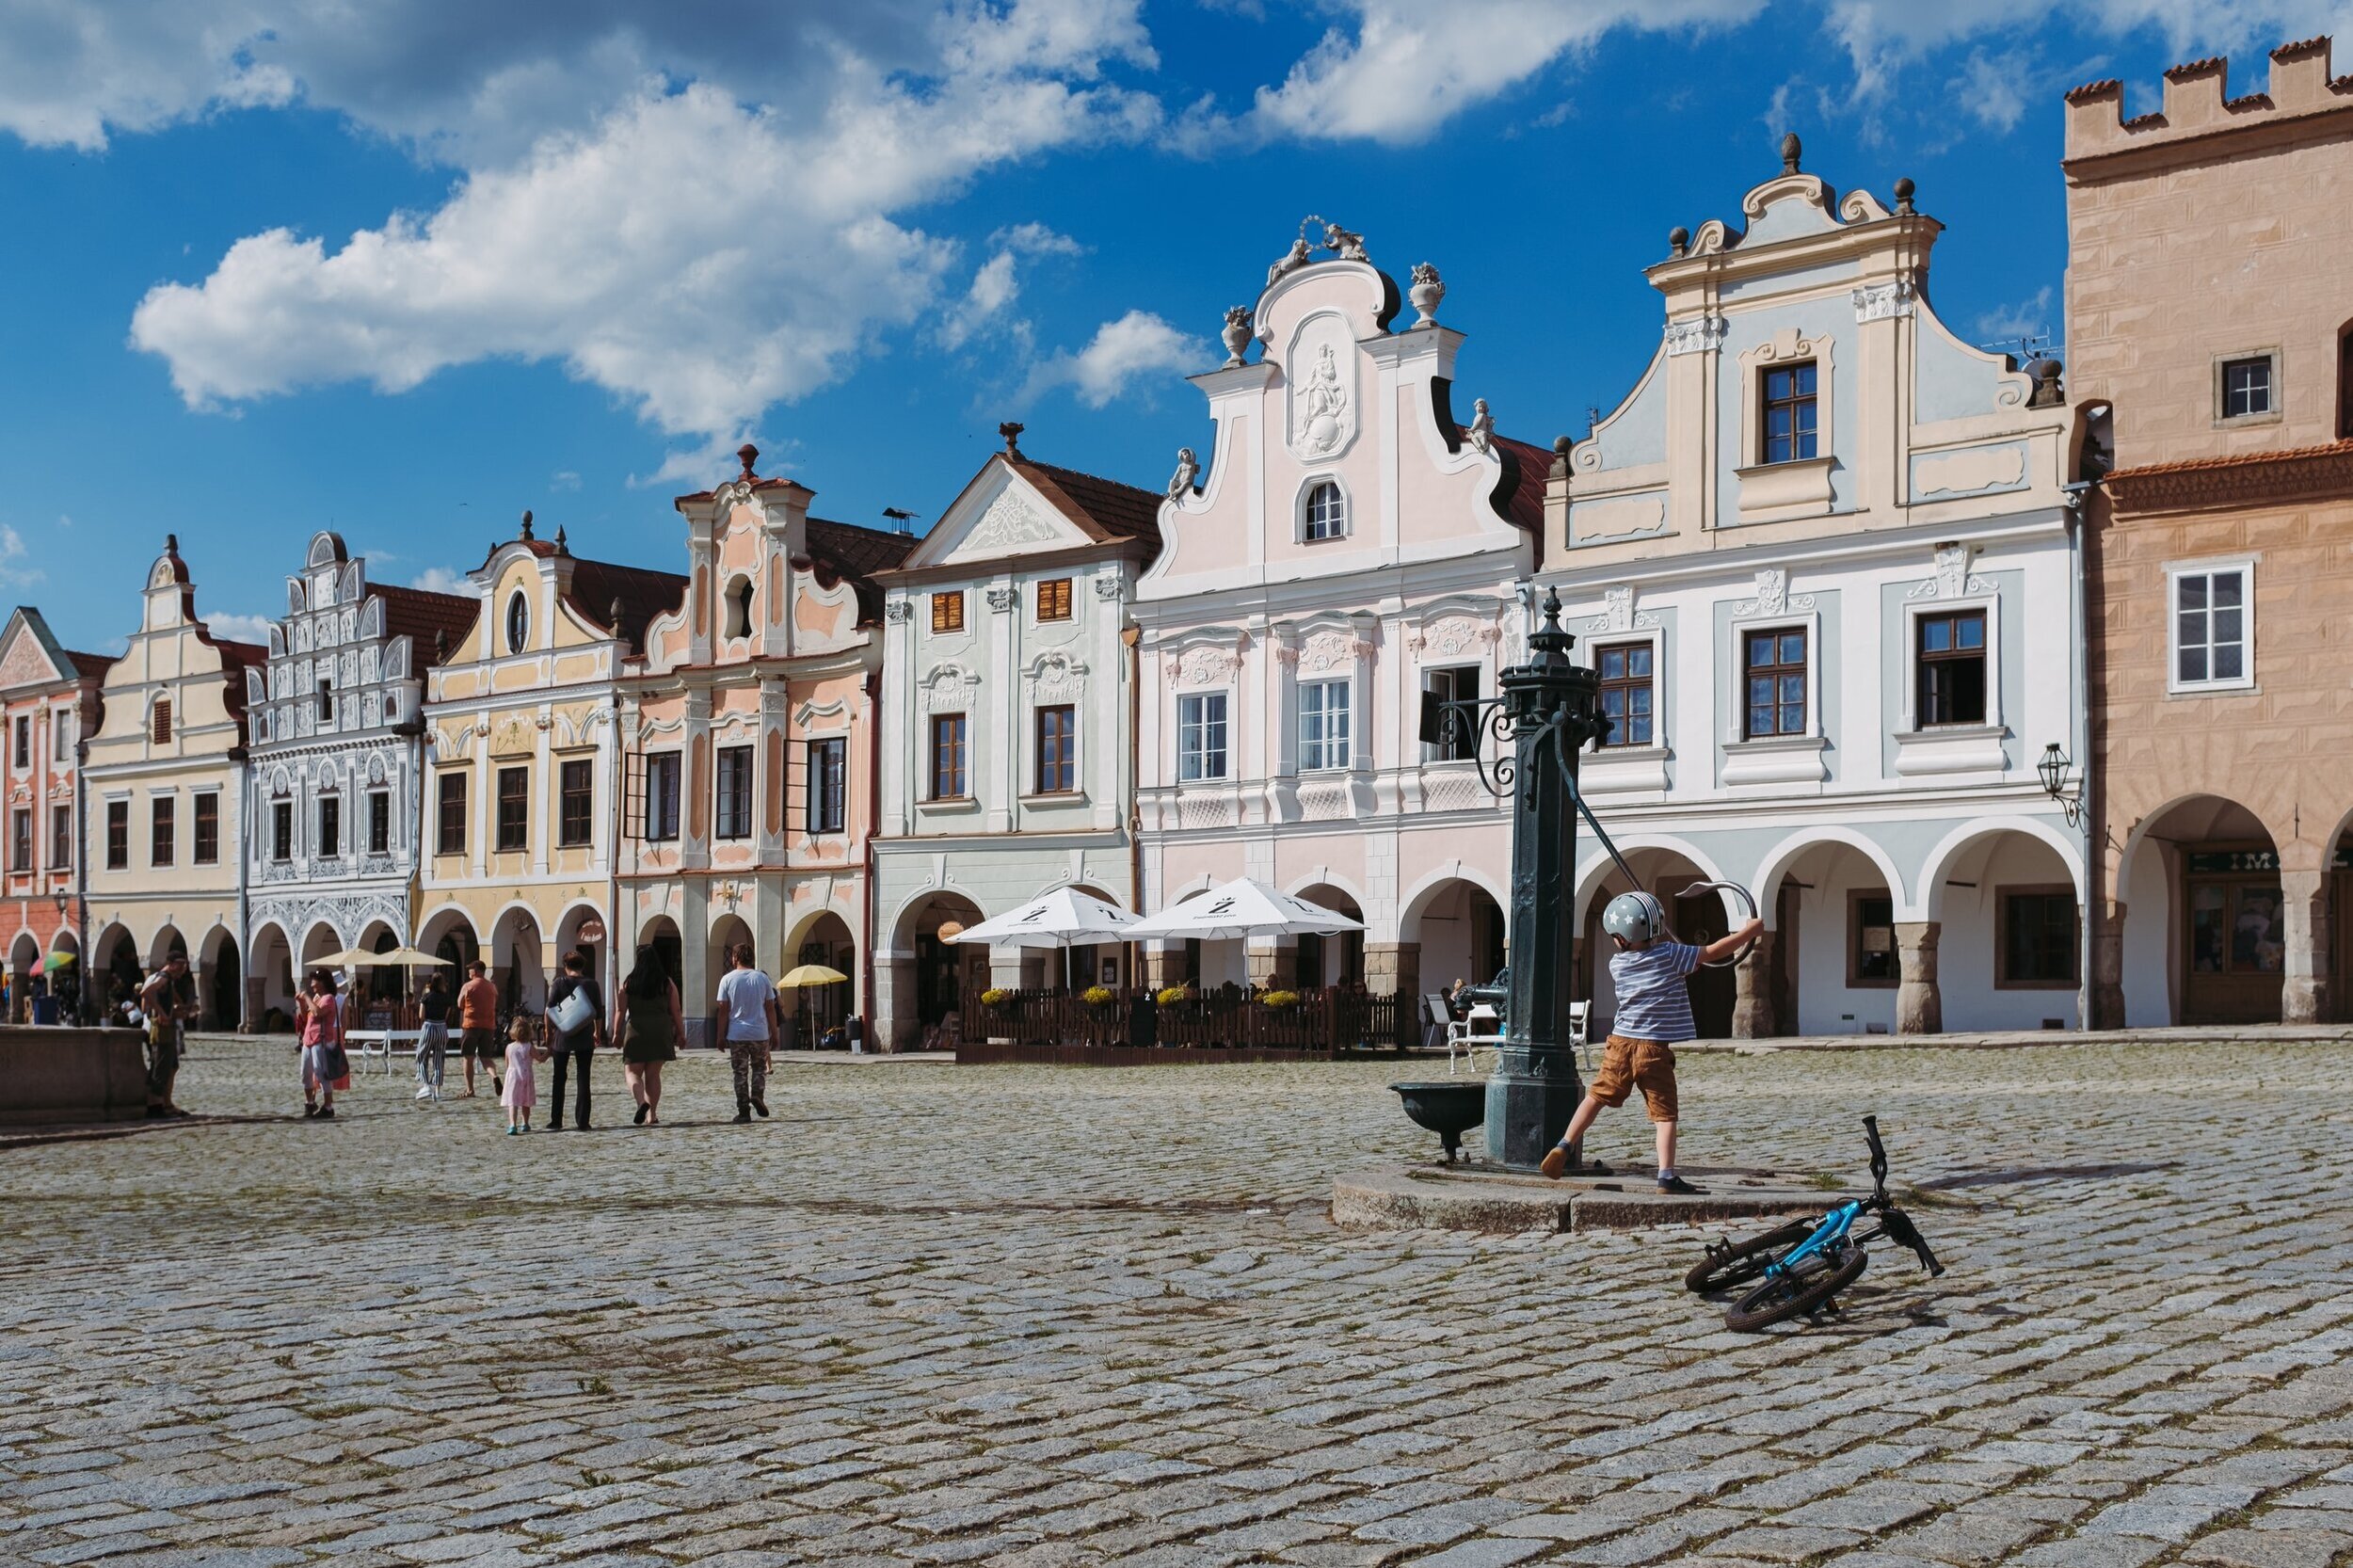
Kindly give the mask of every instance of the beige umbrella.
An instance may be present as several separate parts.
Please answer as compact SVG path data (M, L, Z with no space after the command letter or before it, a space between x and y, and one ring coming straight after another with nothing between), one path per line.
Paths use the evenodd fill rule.
M351 968L376 964L381 961L379 955L363 950L352 949L325 955L307 961L304 968Z
M439 967L450 962L438 955L426 952L412 947L401 947L382 952L371 955L365 962L375 965L388 965L405 967Z
M812 987L846 982L850 977L836 969L820 964L809 964L794 968L780 978L778 984L784 987Z

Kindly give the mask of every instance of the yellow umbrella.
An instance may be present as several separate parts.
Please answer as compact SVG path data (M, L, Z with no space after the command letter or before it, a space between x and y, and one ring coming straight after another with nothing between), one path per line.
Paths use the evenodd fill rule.
M379 960L379 955L363 950L352 949L325 955L308 961L305 968L348 968L376 964Z
M811 964L794 968L780 978L778 984L785 987L811 987L846 982L850 977L836 969L823 965Z
M433 967L449 962L436 954L426 952L412 947L403 947L372 955L365 961L376 965L408 967Z

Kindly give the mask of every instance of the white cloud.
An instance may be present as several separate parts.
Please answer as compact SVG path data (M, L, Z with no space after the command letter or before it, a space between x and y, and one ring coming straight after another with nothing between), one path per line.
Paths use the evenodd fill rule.
M471 594L474 589L462 573L444 567L436 566L427 568L411 579L408 585L421 590L447 594Z
M1158 315L1132 309L1119 318L1102 325L1085 347L1075 354L1059 353L1033 367L1024 395L1026 401L1060 385L1069 385L1086 407L1099 408L1126 393L1138 379L1158 375L1176 376L1210 363L1209 351L1204 344L1185 336Z
M266 616L228 613L213 613L200 616L213 637L249 643L266 645L272 622Z
M918 76L837 46L822 100L772 110L701 80L677 89L645 79L592 124L542 136L516 160L472 169L435 212L396 215L337 244L280 228L240 239L201 282L159 284L134 312L132 343L165 359L184 401L204 408L357 377L396 393L450 366L500 358L551 361L629 402L646 421L671 436L733 438L772 404L802 396L844 374L881 331L912 324L936 305L957 245L900 223L892 214L952 193L975 173L1050 148L1141 136L1158 121L1156 102L1098 79L1108 60L1151 61L1134 0L1019 0L1001 9L967 6L935 13L931 72ZM1051 254L1071 243L1032 224L1004 231L999 254Z
M29 564L30 552L24 539L12 525L0 524L0 585L19 589L41 581L43 573L40 568Z
M552 492L577 492L582 487L582 476L575 471L560 470L552 472L550 477L549 488Z
M1979 315L1975 322L1976 336L1980 344L1999 344L2009 340L2047 335L2053 328L2052 303L2054 289L2046 283L2027 299L2000 307Z

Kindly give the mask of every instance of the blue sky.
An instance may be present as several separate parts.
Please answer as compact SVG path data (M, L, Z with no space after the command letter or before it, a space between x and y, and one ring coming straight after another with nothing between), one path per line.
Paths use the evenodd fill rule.
M440 583L477 564L526 506L588 555L675 568L683 533L668 499L726 477L742 439L817 492L820 515L875 524L886 505L936 515L1016 418L1032 456L1155 487L1209 428L1184 373L1209 367L1224 308L1247 301L1310 212L1353 228L1392 275L1431 260L1449 284L1441 320L1466 332L1457 392L1489 398L1503 431L1544 444L1622 395L1657 340L1658 303L1641 276L1673 226L1729 217L1795 128L1811 171L1881 194L1904 174L1945 226L1929 288L1940 312L1977 342L2061 329L2060 92L2105 74L2126 79L2131 113L2153 106L2167 64L2229 51L2234 92L2258 87L2266 47L2353 20L2345 0L1089 0L479 4L474 0L19 0L0 11L0 595L39 603L70 645L107 649L136 623L139 572L177 531L208 614L249 636L314 527L337 527L382 581Z

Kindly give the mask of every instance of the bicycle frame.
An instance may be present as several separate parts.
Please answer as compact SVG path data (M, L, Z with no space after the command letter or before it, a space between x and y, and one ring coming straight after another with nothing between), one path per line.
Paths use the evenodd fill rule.
M1851 1200L1828 1210L1811 1236L1768 1268L1762 1277L1769 1279L1789 1277L1795 1267L1805 1259L1824 1254L1830 1247L1846 1239L1854 1224L1871 1206L1871 1200Z

